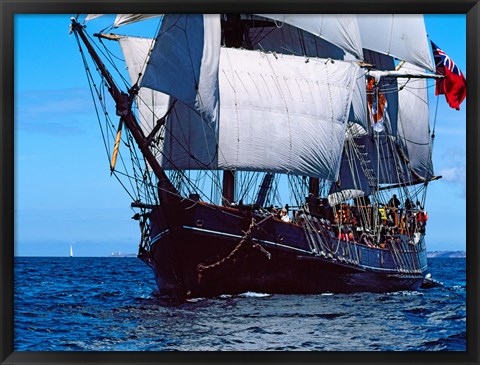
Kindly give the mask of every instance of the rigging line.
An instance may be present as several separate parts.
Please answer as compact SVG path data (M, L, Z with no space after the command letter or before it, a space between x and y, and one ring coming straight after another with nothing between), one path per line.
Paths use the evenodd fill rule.
M236 85L234 73L234 69L231 62L230 53L226 47L225 49L226 59L230 68L231 72L231 76L233 84L228 79L225 70L223 70L226 79L231 86L233 90L234 100L235 106L235 122L234 120L235 126L236 136L235 140L237 141L235 155L235 161L233 161L234 166L237 166L238 164L240 152L240 128L239 113L237 105L238 105L237 94L235 91L236 89ZM217 145L217 151L218 155L222 157L224 161L228 162L223 152L220 147L219 142Z
M200 75L195 74L195 70L192 55L189 50L189 56L191 69L194 76L195 84L197 92L198 103L203 106L205 106L201 98L201 94L198 92L199 88L199 81L197 81L197 76L198 76L200 81ZM205 120L203 116L194 109L189 106L195 113L199 115L202 122L202 125L205 141L206 139L205 123L209 128L213 135L217 135L216 134L212 127L212 123L209 123L209 121ZM215 142L216 147L212 157L209 147L209 145L207 142L206 145L207 153L211 164L218 155L218 143L215 137L216 144ZM184 31L185 39L187 43L187 49L191 50L190 49L188 41L190 41L186 35L186 28ZM199 161L194 157L193 157L195 161ZM206 165L204 166L207 168L210 166ZM187 20L188 23L188 17Z
M420 142L416 142L400 135L397 135L397 138L403 139L402 140L410 143L413 144L417 145L422 146L430 145L430 142L423 142L425 143Z
M133 201L135 201L136 200L134 196L132 195L128 189L124 184L121 179L117 176L117 171L113 171L113 174L117 180L123 188L127 193L132 200Z
M439 96L437 96L436 99L436 105L434 117L434 120L432 132L432 146L435 136L435 130L437 118L438 109L439 101Z
M161 36L160 35L160 32L161 26L163 23L163 17L161 17L156 28L155 32L156 36L153 38L146 57L141 68L141 71L145 72L147 63L150 58L150 56L156 43L157 37ZM140 72L137 79L136 84L138 85L142 76L142 72Z
M276 203L281 206L282 205L282 199L279 190L280 180L281 182L282 177L279 175L275 177L276 181L274 187L272 191L272 197L270 202L271 204ZM291 198L287 201L291 202ZM283 177L283 180L285 180L285 177Z
M352 175L352 179L355 189L365 191L361 186L358 186L361 180L360 169L362 167L357 165L355 158L360 161L360 156L361 152L356 148L356 144L351 133L348 133L347 138L347 142L345 146L345 151L350 171ZM363 210L362 208L362 213L364 213Z
M104 48L109 56L110 63L113 65L114 63L113 59L117 59L117 60L122 62L125 63L125 59L120 57L116 55L106 46L101 37L98 37L98 42L101 43ZM91 37L90 39L92 39Z
M188 154L190 158L196 162L200 166L202 166L207 169L211 168L209 165L213 162L216 156L214 156L212 160L207 164L197 158L185 145L188 145L188 143L184 144L175 134L167 125L167 122L164 127L165 127L165 132L169 132L168 136L176 142L181 149ZM184 142L189 140L188 136L183 129L181 124L178 122L179 131L181 132ZM173 166L171 167L177 168L172 160L171 160L162 152L163 157L169 160L169 163ZM176 107L171 110L175 113L177 120L181 120L178 117L178 113ZM165 133L165 140L167 137L167 133Z
M288 174L291 186L290 188L294 197L296 205L300 206L304 206L305 204L305 198L308 194L308 186L306 177L293 175Z
M301 49L303 53L303 56L307 57L307 54L305 42L302 32L303 31L299 28L297 28L297 34L299 38Z
M393 134L392 133L391 123L390 119L388 115L386 115L387 123L385 123L385 128L389 135L386 135L385 136L386 143L385 143L387 151L383 153L384 163L384 167L387 177L391 177L390 172L389 165L389 161L394 161L390 163L394 169L394 173L398 181L404 182L403 168L401 172L399 167L401 162L396 159L401 157L397 152L396 148L397 146L393 138L388 137ZM388 157L390 153L390 159ZM380 155L377 157L380 158Z
M93 39L90 35L91 34L85 33L88 38L90 42L104 58L104 59L108 60L110 64L122 81L123 81L124 85L128 85L126 79L119 70L115 63L112 61L110 56L109 55L110 51L108 49L103 43L100 39L100 43L103 45L103 49L99 47L98 43L95 41Z
M260 28L262 29L258 29L257 33L252 40L252 44L258 44L261 48L260 43L261 41L265 39L277 29L278 28L272 28L272 29L267 32L269 33L264 34L262 38L261 36L265 29L265 27ZM258 38L260 39L257 39Z
M109 25L100 31L100 33L103 33L107 31L112 31L110 30L114 29L114 24L111 24Z
M97 110L95 98L93 98L93 94L92 93L92 98L94 101L95 108L97 111L97 119L99 123L106 151L108 156L110 155L108 146L107 145L107 141L108 141L105 137L105 135L102 127L100 122L100 118L98 114L98 110ZM107 119L109 119L108 114L106 111L106 109L105 104L102 104L106 118ZM97 89L97 94L100 98L102 100L106 100L101 98L100 94ZM122 161L123 161L123 157L121 156ZM123 163L124 165L125 167L125 163Z
M285 175L287 176L288 190L290 194L289 200L291 201L295 201L296 205L300 206L301 204L297 198L298 194L295 190L300 184L297 186L296 182L295 181L291 181L293 180L293 176L289 174ZM293 199L292 197L293 194Z
M300 184L293 180L297 177L292 175L288 174L286 175L287 179L289 194L290 195L289 200L291 201L295 201L295 204L299 206L302 204L301 200L298 198L300 194L299 194L298 190L301 189L301 182L300 180Z
M395 20L395 16L396 15L392 14L392 19L390 32L389 43L388 48L387 55L390 56L391 49L391 45L393 36L393 28Z
M266 59L274 76L275 77L272 77L274 84L275 84L280 95L283 100L287 117L289 137L289 153L288 168L291 169L292 165L293 146L292 143L292 133L291 118L288 107L287 101L284 94L279 81L277 75L270 59L271 58L268 54L266 58ZM277 59L276 55L275 57L274 55L275 59Z
M355 189L364 191L364 189L360 189L357 183L357 179L355 179L355 171L358 178L358 182L360 182L360 171L357 164L355 163L354 156L358 156L361 152L356 148L356 144L350 132L347 136L348 138L346 147L347 161L348 161L350 170L352 174L352 181L353 179ZM359 209L362 220L362 227L365 228L364 222L367 222L367 215L366 208L361 208ZM359 159L359 157L356 158Z
M238 176L243 178L243 182L239 181L240 185L239 189L241 193L241 198L239 195L239 200L241 199L243 200L247 198L247 195L255 184L259 183L258 182L259 173L251 171L236 171L242 173ZM254 197L251 197L253 202Z
M177 174L178 178L177 180L182 183L186 185L183 190L188 189L185 191L189 192L196 191L194 192L200 193L203 198L207 201L213 204L211 197L210 197L204 192L198 188L197 184L192 181L186 174L184 171L180 170L174 170L173 173ZM213 182L216 179L212 179L212 184Z
M329 67L330 63L326 63L328 64L324 64L327 77L327 84L326 82L329 97L331 118L331 126L330 130L331 134L330 143L331 141L330 147L330 151L334 150L334 146L333 145L335 138L335 133L334 129L335 121L333 106L333 102L331 86L329 80L330 80L329 73ZM353 89L355 86L355 82L354 84L352 80L352 85L350 85L350 100L353 94ZM327 178L332 178L333 181L334 176L330 177L330 174L334 172L330 171L329 170L329 174ZM344 112L348 114L348 109ZM322 19L322 25L323 23L323 17ZM345 118L343 119L345 120L349 117ZM328 161L331 162L333 161Z
M107 155L108 155L108 151L107 144L106 145L107 137L106 139L103 131L103 128L101 128L106 151L107 151ZM107 114L106 109L104 109L105 114L108 115L108 112ZM98 92L98 91L97 89L97 94L100 95ZM100 120L99 117L96 119ZM93 98L94 100L95 102L95 98ZM78 39L77 42L78 44ZM101 123L100 126L101 127ZM87 68L88 70L88 67ZM97 112L98 114L98 111Z
M98 122L102 136L107 158L110 159L110 154L108 144L108 139L107 139L103 128L100 122L100 118L97 105L97 101L93 95L92 85L97 94L97 96L102 103L100 103L102 107L106 120L110 120L109 115L107 111L105 102L106 98L100 93L94 80L91 72L82 49L80 46L80 51L83 60L87 75L87 78L89 82L89 86L97 117ZM103 86L103 77L100 76L102 82L99 84ZM78 35L75 33L77 39L77 43L80 44L78 39Z
M77 33L75 32L76 41L77 41L84 65L85 70L87 75L87 79L96 114L97 118L97 121L99 125L103 140L107 158L108 160L110 155L105 136L104 131L100 122L100 117L96 99L94 96L93 90L96 90L97 96L100 95L98 91L97 87L92 74L88 65L88 63L82 48ZM105 108L104 111L105 114Z
M134 147L134 140L132 135L129 130L127 133L130 144L133 147L129 148L130 152L131 163L134 168L135 177L137 175L135 168L136 163L138 165L137 167L140 172L143 172L143 167L139 165L142 159L139 159L138 154L137 148ZM142 173L143 177L142 179L134 180L136 181L137 191L139 195L141 190L138 184L138 181L144 181L146 177L146 173Z
M258 196L260 191L261 191L261 186L265 177L268 173L268 172L263 173L261 172L253 172L252 175L253 175L250 181L250 185L249 189L251 192L251 198L253 202L256 202ZM265 202L264 200L263 205L265 205L266 197L265 198ZM270 186L271 188L271 184L270 182Z

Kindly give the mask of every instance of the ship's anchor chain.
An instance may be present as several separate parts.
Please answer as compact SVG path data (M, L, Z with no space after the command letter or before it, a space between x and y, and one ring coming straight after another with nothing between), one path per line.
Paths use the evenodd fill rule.
M240 250L244 246L250 244L252 248L257 249L265 255L269 259L271 259L271 253L267 251L264 247L257 243L253 243L251 236L253 228L258 228L260 224L266 221L266 219L262 220L257 224L254 218L252 218L251 223L247 231L242 231L245 234L237 245L227 256L216 262L212 264L208 265L201 263L197 266L197 272L201 275L205 270L209 270L219 266L228 261L232 259Z

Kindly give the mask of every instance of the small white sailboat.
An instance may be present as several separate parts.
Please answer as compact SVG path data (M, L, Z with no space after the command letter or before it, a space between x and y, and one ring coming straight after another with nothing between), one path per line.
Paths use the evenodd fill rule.
M70 252L69 256L72 257L73 257L73 245L70 245Z

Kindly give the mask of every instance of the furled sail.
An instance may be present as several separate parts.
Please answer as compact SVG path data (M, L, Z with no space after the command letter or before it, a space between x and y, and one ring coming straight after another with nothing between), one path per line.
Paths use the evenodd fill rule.
M428 41L424 22L423 15L419 14L373 14L375 15L361 14L363 15L356 15L363 48L371 50L404 60L417 66L431 71L435 70Z

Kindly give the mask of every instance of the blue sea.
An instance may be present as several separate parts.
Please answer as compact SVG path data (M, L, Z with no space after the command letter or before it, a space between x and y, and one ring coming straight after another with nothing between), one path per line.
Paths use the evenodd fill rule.
M466 351L466 264L463 258L429 258L430 271L434 278L445 283L444 287L408 292L377 294L270 295L261 293L246 293L236 296L225 295L211 299L200 298L183 303L169 303L156 296L156 286L151 269L136 258L107 257L103 258L63 258L17 257L15 261L14 282L14 351L278 351Z

